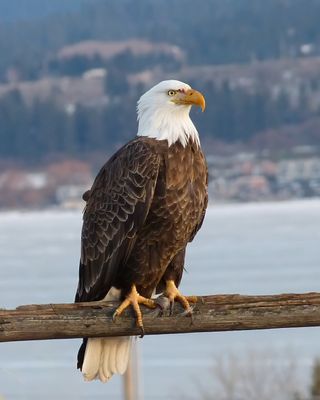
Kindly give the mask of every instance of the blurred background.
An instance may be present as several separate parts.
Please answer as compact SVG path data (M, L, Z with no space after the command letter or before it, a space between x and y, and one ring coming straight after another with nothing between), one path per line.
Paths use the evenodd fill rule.
M189 248L187 267L181 289L188 294L240 293L244 294L319 291L320 262L320 0L135 0L0 0L0 307L13 307L29 303L71 302L76 288L81 226L82 193L90 187L96 173L109 156L136 134L136 102L143 92L162 79L181 79L204 93L207 101L207 112L191 111L208 161L210 205L203 229ZM310 328L273 331L180 335L146 338L139 342L140 376L138 399L298 400L320 397L319 330ZM84 383L74 366L79 340L2 344L0 354L0 399L122 399L122 381L116 376L108 385Z

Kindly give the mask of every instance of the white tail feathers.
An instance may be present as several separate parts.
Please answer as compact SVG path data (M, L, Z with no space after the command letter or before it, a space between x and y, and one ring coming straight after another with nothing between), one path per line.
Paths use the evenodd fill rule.
M114 374L123 374L127 368L131 351L132 337L116 337L114 338L96 338L88 339L85 352L84 360L82 368L82 372L85 380L90 381L95 379L99 379L103 382L107 382Z
M132 337L113 337L109 338L92 338L87 341L82 369L83 376L86 381L90 381L95 379L99 379L103 382L107 382L114 374L122 374L126 371L131 353ZM112 287L103 300L119 300L120 296L120 290Z

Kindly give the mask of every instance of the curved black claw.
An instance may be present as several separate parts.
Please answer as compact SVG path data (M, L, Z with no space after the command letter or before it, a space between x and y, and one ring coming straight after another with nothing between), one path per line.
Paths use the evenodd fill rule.
M191 325L195 324L194 323L194 319L193 308L195 307L190 307L190 309L189 310L185 310L181 315L182 316L189 316L191 320Z
M175 302L173 298L172 300L168 300L170 301L170 310L169 315L171 316L173 315L174 307Z
M142 339L143 338L145 334L144 327L143 326L139 326L140 330L140 336L138 336Z
M116 311L115 311L112 316L112 321L115 322L116 322L117 317L118 315Z
M190 307L189 309L184 311L181 315L184 316L190 316L190 318L193 314L193 311L194 307Z

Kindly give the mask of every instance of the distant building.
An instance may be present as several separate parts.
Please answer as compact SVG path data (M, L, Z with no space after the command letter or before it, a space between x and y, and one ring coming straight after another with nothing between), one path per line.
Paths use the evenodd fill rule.
M282 183L297 180L301 180L320 179L320 158L313 157L313 158L283 160L279 162L278 182Z
M65 208L78 208L83 207L85 203L82 199L82 196L84 192L88 189L87 186L79 185L62 185L64 186L59 186L56 191L56 196L57 204L62 207Z
M95 79L103 79L105 78L107 74L107 70L104 68L95 68L88 70L82 74L83 78L88 80Z

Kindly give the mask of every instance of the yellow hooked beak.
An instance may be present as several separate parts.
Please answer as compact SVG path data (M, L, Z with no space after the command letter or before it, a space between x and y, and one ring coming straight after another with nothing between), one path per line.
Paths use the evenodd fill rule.
M205 103L205 99L201 92L198 91L193 89L189 89L181 93L180 91L176 93L172 99L172 100L175 104L190 105L195 105L200 107L202 111L202 113L205 109L206 104Z

